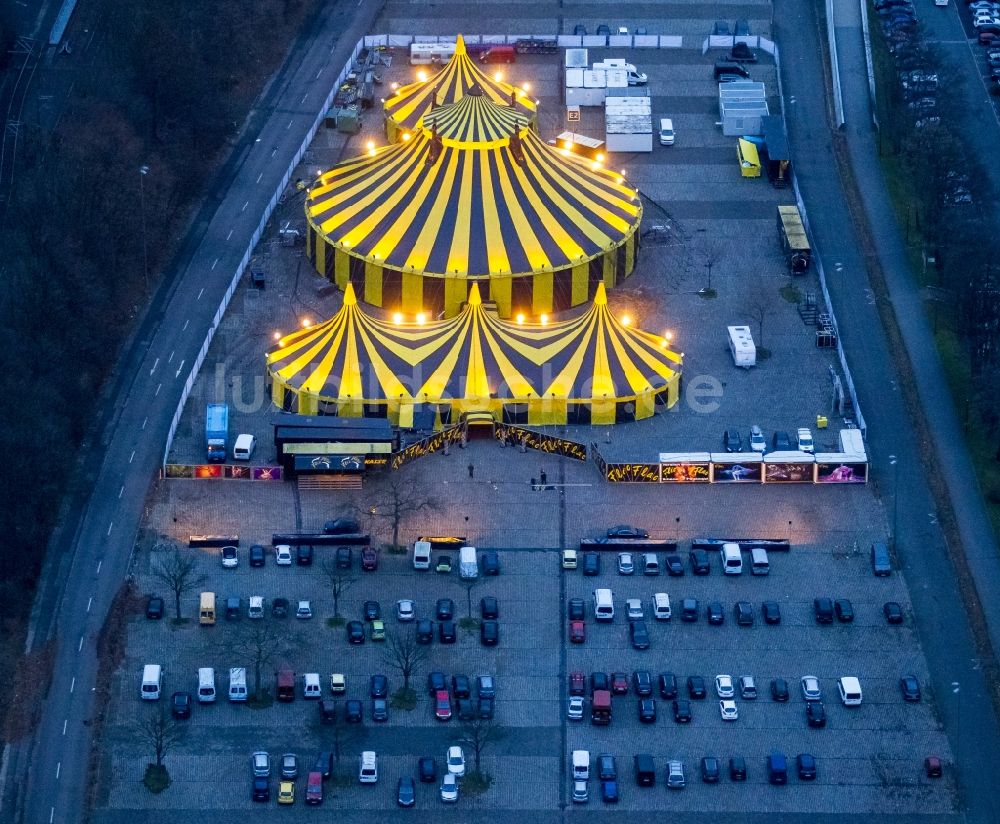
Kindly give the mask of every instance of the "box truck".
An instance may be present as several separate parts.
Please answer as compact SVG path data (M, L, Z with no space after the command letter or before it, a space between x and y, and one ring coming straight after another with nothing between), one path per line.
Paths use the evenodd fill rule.
M228 425L228 404L208 404L206 415L206 456L208 462L225 462L227 455Z

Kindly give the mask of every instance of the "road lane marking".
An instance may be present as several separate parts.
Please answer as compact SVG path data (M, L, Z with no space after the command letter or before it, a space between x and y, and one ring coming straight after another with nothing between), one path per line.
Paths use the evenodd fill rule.
M226 240L227 238L227 241L231 238L234 230L232 229L231 229L228 234ZM259 182L259 177L258 180Z
M187 320L186 320L182 328L182 331L186 330L187 327L189 323L189 319Z
M157 396L162 386L162 383L158 384L157 388L154 394L154 397Z
M247 203L246 201L241 209L241 212L244 212L246 209L248 205L248 200Z
M293 119L292 121L291 119L286 127L286 130L290 129L293 123Z
M173 357L175 353L175 350L172 350L168 358L168 364L171 362Z
M75 688L75 676L74 676L71 681L70 693L72 694L74 692Z
M211 267L211 270L214 270L216 267L219 261L219 258L216 258Z
M144 430L148 421L148 417L145 417L141 429Z
M317 73L316 78L314 79L318 80L321 77L322 73L323 70L321 68Z
M78 646L78 652L82 651L82 647L84 642L84 636L81 636Z
M118 497L120 500L122 496L124 491L124 490L125 487L123 485L120 489L119 495Z
M308 96L308 91L307 93L303 95L303 97L300 102L300 104L304 104Z
M86 611L89 613L90 612L93 600L93 596L89 597L88 603Z
M131 454L129 462L130 464L133 462L135 454L135 450L133 450Z
M64 723L62 735L65 736L67 731L68 721L69 720L65 718Z
M261 172L256 180L256 183L259 183L262 177L263 173Z
M110 536L112 529L113 525L113 521L109 524L106 535Z
M274 157L277 152L277 147L276 147L272 150L271 157Z
M158 366L159 360L159 358L156 358L156 359L153 366L150 371L150 376L152 376Z
M186 363L186 358L185 360L182 360L175 374L175 378L179 377L183 368L185 361Z
M199 292L197 298L199 301L204 291L204 286Z
M103 562L103 560L99 560L96 570L96 574L100 574L101 569Z
M51 809L49 823L51 824L54 820L54 805Z
M56 775L56 779L58 780L60 776L61 768L61 761L57 763Z

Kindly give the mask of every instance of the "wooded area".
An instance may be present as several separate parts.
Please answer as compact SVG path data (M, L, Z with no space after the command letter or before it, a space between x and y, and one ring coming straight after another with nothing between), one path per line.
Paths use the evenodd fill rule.
M7 462L0 521L0 616L7 638L18 644L54 519L95 413L95 404L125 338L148 301L184 221L268 75L280 64L291 42L318 4L318 0L217 0L213 2L104 0L100 27L84 61L76 62L72 94L52 131L38 121L38 107L26 106L18 149L16 180L0 231L0 310L5 321L0 330L0 420L0 448ZM13 0L0 0L0 43L11 39ZM140 183L145 206L149 277L144 270Z

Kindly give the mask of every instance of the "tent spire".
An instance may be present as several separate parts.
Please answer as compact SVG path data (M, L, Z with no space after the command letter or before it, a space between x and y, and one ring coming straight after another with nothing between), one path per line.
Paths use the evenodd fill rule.
M344 307L357 305L357 299L351 282L348 282L344 289L344 298L343 303Z
M603 281L598 283L593 300L593 304L596 306L607 306L607 297L605 287Z
M482 301L477 281L473 281L469 293L467 302L470 307L476 307L481 306Z
M457 56L466 54L466 49L463 36L461 34L457 34L456 43L455 55Z

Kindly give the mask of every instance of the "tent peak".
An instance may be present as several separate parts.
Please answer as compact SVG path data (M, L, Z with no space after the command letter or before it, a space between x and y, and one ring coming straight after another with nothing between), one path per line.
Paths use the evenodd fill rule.
M463 36L461 34L457 34L456 43L455 55L461 55L466 53L466 49Z
M471 307L478 307L482 305L482 301L477 281L473 281L468 296L468 305Z
M344 293L343 306L353 306L357 305L357 300L352 283L348 282L344 289Z
M599 282L593 299L593 304L596 306L607 306L607 297L605 287L603 282Z

